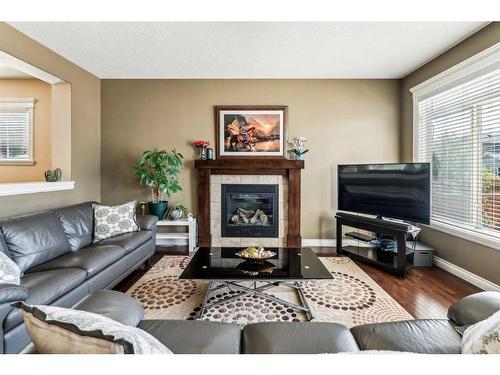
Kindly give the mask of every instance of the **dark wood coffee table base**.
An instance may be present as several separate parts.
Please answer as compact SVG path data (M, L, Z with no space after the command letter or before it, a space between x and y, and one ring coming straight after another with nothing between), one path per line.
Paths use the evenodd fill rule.
M196 317L198 320L202 319L207 309L239 298L246 295L252 295L257 296L271 300L284 306L305 313L309 321L313 320L314 317L305 297L302 290L301 283L297 281L253 281L249 287L241 284L249 281L210 281L201 308ZM294 289L298 294L300 305L282 299L265 292L266 290L279 286L285 286ZM214 302L208 303L211 293L224 288L232 289L231 288L239 290L238 294L224 298ZM257 286L257 283L264 285Z

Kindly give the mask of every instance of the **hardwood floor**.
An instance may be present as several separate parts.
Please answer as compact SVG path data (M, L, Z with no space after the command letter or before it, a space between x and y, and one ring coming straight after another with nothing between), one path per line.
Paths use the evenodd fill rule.
M415 267L409 270L406 278L402 279L364 264L356 261L357 265L363 270L416 319L431 318L446 318L447 309L452 304L465 296L481 291L480 289L465 281L437 267ZM173 248L159 248L151 259L151 264L135 271L113 289L125 292L155 263L165 255L187 255L187 248L181 246ZM327 247L313 247L312 249L320 256L336 256L335 248Z

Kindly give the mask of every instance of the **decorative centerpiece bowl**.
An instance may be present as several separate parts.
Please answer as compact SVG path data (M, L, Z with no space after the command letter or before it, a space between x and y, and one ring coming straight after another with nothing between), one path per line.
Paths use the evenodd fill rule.
M249 247L240 251L235 254L243 259L250 261L264 261L270 259L276 255L276 253L272 251L266 250L262 247L258 248L254 247Z
M248 260L246 260L238 265L237 268L240 269L242 273L252 276L256 276L260 274L260 273L264 273L271 274L277 267L273 264L267 261L263 260L257 262Z

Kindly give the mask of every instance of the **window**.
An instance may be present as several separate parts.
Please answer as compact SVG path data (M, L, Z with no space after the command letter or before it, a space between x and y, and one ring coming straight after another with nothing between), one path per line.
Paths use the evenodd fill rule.
M0 99L0 164L33 164L33 117L34 99Z
M431 221L434 226L443 225L457 229L470 235L497 241L500 237L500 59L497 52L496 61L489 56L489 63L486 67L479 61L467 65L466 69L458 69L452 74L440 79L434 79L427 89L414 88L414 114L415 140L414 157L418 162L431 162ZM455 81L449 79L454 76ZM470 73L464 74L464 70Z

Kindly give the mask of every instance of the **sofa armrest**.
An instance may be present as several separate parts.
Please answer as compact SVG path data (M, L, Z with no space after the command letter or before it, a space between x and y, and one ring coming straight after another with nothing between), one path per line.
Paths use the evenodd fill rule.
M156 216L150 215L137 215L136 217L136 221L139 226L142 230L154 231L156 228L156 223L158 222L158 218Z
M12 304L20 301L25 301L29 297L29 293L24 287L14 284L0 283L0 354L4 353L4 348L3 344L4 340L3 336L4 332L3 333L4 320L7 315L15 308Z
M12 284L0 283L0 304L7 303L11 303L19 301L25 301L29 296L29 292L23 287L18 285Z
M448 318L458 326L462 326L471 325L487 318L500 310L500 292L488 291L490 292L481 292L467 296L458 301L448 309Z

